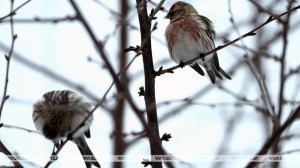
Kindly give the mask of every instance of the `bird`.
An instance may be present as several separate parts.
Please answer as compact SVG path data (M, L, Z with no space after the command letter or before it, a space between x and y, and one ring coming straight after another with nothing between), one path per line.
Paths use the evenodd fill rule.
M197 10L190 4L180 1L178 1L171 6L167 14L164 18L171 20L165 30L165 37L170 56L182 68L185 66L183 62L199 57L201 58L194 62L189 66L201 75L204 76L204 72L199 64L205 69L212 83L215 84L216 80L216 77L223 81L223 76L231 81L231 77L220 67L217 52L205 56L205 52L206 53L216 48L214 41L216 34L214 29L213 22L206 17L198 14Z
M48 92L43 95L42 99L38 100L33 106L33 121L38 131L46 138L52 141L57 148L59 146L59 142L64 139L68 138L74 142L77 146L82 156L87 155L91 156L94 160L92 161L85 162L86 167L89 168L93 165L100 168L101 167L99 163L94 156L86 141L84 136L91 138L90 127L94 118L92 114L77 131L70 137L72 133L82 122L91 112L91 105L83 99L83 97L72 91L68 90L57 90Z

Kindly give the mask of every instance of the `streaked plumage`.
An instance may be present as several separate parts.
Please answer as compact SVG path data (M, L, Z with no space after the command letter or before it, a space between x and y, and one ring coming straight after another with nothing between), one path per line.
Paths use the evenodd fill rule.
M44 135L47 139L52 140L57 145L60 141L60 140L64 139L77 128L77 127L85 118L89 114L91 110L91 106L80 96L72 91L66 90L62 90L60 91L54 91L48 92L44 94L42 99L38 101L34 104L34 109L32 117L35 124L39 132ZM94 155L86 142L84 135L88 138L90 138L90 131L89 129L92 123L93 119L93 114L87 120L83 126L73 135L73 142L76 143L82 155ZM85 162L87 168L91 167L91 163L97 167L100 167L100 164L96 161L94 162Z
M203 54L212 50L215 48L214 40L216 35L213 24L209 19L204 16L199 15L193 6L187 3L179 1L172 5L168 13L164 18L170 19L170 22L166 29L165 34L166 39L169 51L171 57L176 63L180 63L182 61L187 61L200 56L201 52ZM213 84L214 85L216 77L223 80L222 75L228 79L232 79L219 65L217 53L214 53L209 55L205 56L204 60L200 59L190 65L193 69L203 76L205 75L199 64L206 70Z

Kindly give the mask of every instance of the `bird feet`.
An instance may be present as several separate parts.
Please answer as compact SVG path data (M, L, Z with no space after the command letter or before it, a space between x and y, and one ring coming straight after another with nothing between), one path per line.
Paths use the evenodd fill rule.
M182 61L179 62L179 67L183 68L185 65L186 64Z
M71 141L73 140L72 132L71 134L70 132L67 136L67 139Z
M205 58L205 54L204 53L200 53L200 60L201 58L203 62L205 60L204 56Z

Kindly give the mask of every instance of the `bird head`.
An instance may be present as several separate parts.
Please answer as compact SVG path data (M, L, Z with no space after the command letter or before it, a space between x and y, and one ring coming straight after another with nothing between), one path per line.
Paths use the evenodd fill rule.
M172 22L180 20L185 18L189 16L198 15L198 13L195 8L191 5L187 3L180 1L179 1L174 4L173 4L169 10L167 15L163 18L168 19L170 19L170 22Z

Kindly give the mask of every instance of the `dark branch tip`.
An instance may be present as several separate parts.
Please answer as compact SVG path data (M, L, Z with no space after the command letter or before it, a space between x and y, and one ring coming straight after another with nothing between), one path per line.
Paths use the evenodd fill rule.
M170 141L168 140L172 138L171 134L164 133L162 137L161 136L161 141Z
M140 163L144 165L144 167L148 167L146 166L151 165L153 164L147 159L142 159L144 160Z
M145 92L144 87L142 85L139 89L139 93L138 91L139 96L144 96Z

